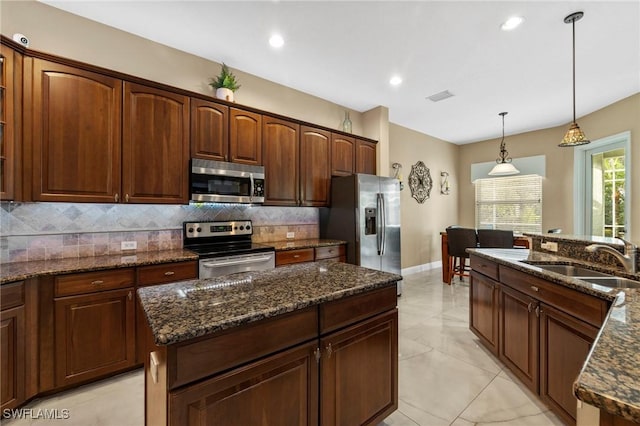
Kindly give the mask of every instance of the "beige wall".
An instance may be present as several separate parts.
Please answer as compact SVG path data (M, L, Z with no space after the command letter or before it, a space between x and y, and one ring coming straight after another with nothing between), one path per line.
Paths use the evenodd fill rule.
M213 92L208 84L210 79L220 72L219 64L86 19L34 1L1 1L0 6L0 32L11 39L14 33L22 33L30 39L30 48L114 70L191 91L213 96ZM310 95L237 70L233 70L242 86L236 93L236 102L242 104L340 130L347 108ZM362 113L349 110L354 134L363 136Z
M562 228L564 233L573 233L573 166L574 148L561 148L557 146L568 129L568 125L505 137L506 147L513 158L537 155L546 155L546 177L543 181L543 230L551 228ZM578 118L578 123L589 139L593 141L627 131L631 132L632 177L631 208L631 234L629 238L636 243L640 243L640 190L640 124L640 94L636 94L586 116ZM500 140L496 139L461 146L458 166L460 171L460 185L459 200L460 224L467 226L474 226L474 187L470 180L470 165L474 163L494 161L499 151Z
M390 161L402 164L404 189L401 193L401 237L402 269L436 262L441 260L440 234L447 226L458 223L458 210L457 205L460 177L457 166L460 147L438 139L391 123L389 127L390 150ZM421 161L429 168L433 183L430 197L422 205L413 199L407 182L412 167L417 161ZM440 174L443 170L449 173L450 195L441 195L440 190Z

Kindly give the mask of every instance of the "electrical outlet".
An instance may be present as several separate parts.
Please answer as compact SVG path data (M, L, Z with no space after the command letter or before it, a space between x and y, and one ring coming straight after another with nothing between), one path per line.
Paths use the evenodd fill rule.
M541 248L553 252L557 252L558 250L558 244L555 242L546 242L541 243Z
M122 242L121 243L121 250L125 251L126 250L133 250L137 249L137 242L135 241L124 241Z
M287 232L286 237L288 239L293 239L295 236L295 232Z

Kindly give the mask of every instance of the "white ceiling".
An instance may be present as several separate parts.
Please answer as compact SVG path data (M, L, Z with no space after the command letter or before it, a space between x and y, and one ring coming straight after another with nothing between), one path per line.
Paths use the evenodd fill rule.
M577 117L582 116L640 91L640 1L352 1L46 1L47 4L158 42L232 67L360 111L383 105L388 107L391 122L458 144L500 137L502 129L499 112L508 111L505 121L506 135L567 124L572 120L571 25L563 22L565 16L581 9L585 17L576 23L576 89ZM513 15L524 16L525 22L512 32L500 31L500 24ZM273 50L267 42L273 32L281 33L286 43L280 50ZM435 103L424 98L447 89L454 97ZM401 75L404 82L398 87L391 87L388 82L393 74Z

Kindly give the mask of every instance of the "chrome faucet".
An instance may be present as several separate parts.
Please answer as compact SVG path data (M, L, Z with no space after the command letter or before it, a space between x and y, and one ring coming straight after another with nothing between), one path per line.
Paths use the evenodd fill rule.
M624 243L624 254L622 254L617 250L607 245L599 244L592 244L584 248L587 251L593 253L600 250L609 253L618 259L618 261L622 264L626 271L635 274L637 271L636 259L637 255L637 246L630 242L620 238Z

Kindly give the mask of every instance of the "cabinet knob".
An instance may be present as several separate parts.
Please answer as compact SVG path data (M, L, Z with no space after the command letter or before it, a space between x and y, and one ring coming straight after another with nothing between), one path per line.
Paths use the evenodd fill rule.
M321 351L319 347L317 347L313 352L317 363L318 361L319 363L321 356Z
M129 291L128 294L128 298L130 302L132 299L132 291Z
M326 348L326 350L328 358L330 358L333 350L332 347L331 343L329 343Z
M173 271L168 271L163 274L166 276L171 276L175 274L175 272Z
M119 201L119 194L117 193L116 192L114 196L114 200L117 204Z
M104 283L104 281L102 280L95 280L90 283L93 285L100 285Z
M536 292L540 291L538 290L540 289L536 286L531 286L531 289Z
M299 258L301 256L297 254L292 257L296 258Z
M128 203L129 201L129 194L127 194L129 193L125 194L125 202Z

